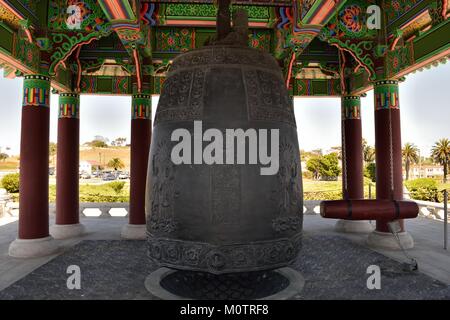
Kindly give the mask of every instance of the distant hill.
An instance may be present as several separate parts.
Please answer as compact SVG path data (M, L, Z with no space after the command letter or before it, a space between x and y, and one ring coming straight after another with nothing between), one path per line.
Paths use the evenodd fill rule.
M106 168L106 164L113 158L120 158L125 165L124 170L129 171L130 163L130 147L118 147L98 148L84 147L80 147L80 161L93 161L102 165Z
M80 146L80 161L92 161L98 163L100 163L106 167L106 165L111 159L115 158L119 158L124 162L125 166L124 170L129 171L130 163L130 147L119 147L97 148L88 147ZM9 158L4 161L0 161L0 171L16 171L19 166L19 156L14 156ZM56 155L54 160L50 158L49 160L50 166L54 166L56 162Z
M0 161L0 171L14 171L18 170L19 162L18 157L10 157L4 161Z

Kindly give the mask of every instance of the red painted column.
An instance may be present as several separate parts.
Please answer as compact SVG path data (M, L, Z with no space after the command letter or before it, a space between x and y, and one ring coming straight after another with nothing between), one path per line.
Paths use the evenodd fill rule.
M362 138L362 132L360 112L360 96L344 96L342 99L342 126L343 142L342 149L343 171L343 195L344 199L364 199L363 174L363 161Z
M43 75L27 75L24 79L24 89L21 124L20 169L19 223L18 238L9 245L9 256L21 258L28 258L49 255L55 253L58 247L49 234L49 152L50 92L50 78Z
M24 95L22 111L21 130L20 163L20 196L19 200L20 204L19 223L19 239L33 239L49 237L49 130L50 112L49 108L50 104L50 82L48 77L39 75L29 75L24 77Z
M375 146L376 168L376 199L403 200L402 156L401 133L400 113L399 104L399 89L397 80L382 80L374 82L375 114ZM391 221L384 219L377 219L376 224L376 229L373 233L369 235L368 241L369 245L390 249L400 249L399 245L394 237L390 232L388 224ZM410 234L405 231L403 219L395 219L399 222L400 230L398 237L403 248L408 249L414 247L414 241Z
M398 81L394 80L384 80L375 82L374 92L375 100L375 145L376 167L376 195L377 199L384 199L403 200L402 162L401 137L400 111L399 104ZM386 223L390 221L377 220L376 230L382 232L390 232ZM403 219L400 223L403 229Z
M145 225L146 221L145 214L145 194L148 160L151 138L151 95L147 94L135 94L132 98L131 142L131 157L130 180L130 195L129 218L129 223L122 231L123 238L138 239L145 238Z
M348 95L341 98L341 116L342 146L342 186L344 199L364 199L363 155L362 140L362 130L360 109L361 105L360 97ZM366 233L373 230L373 226L367 221L357 221L341 219L337 221L335 228L338 232L355 233Z
M79 223L79 104L80 98L78 94L74 93L61 93L59 97L58 138L57 146L56 195L56 224L52 226L50 230L53 237L57 239L62 239L74 237L83 233L84 229Z
M56 201L56 224L64 225L65 224L79 224L79 95L70 93L61 93L59 100L58 136L57 151L57 178Z

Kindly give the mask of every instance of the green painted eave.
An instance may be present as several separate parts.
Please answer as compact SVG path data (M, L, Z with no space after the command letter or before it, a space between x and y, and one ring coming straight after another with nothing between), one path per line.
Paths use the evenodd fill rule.
M30 21L33 25L41 28L47 26L47 22L48 20L47 16L48 10L49 0L41 0L37 3L35 11L29 9L22 1L18 0L5 0L5 2L15 9L23 16Z
M435 1L431 0L425 0L416 5L412 9L402 16L394 20L387 23L387 34L390 35L403 25L405 24L414 17L422 12L431 6L435 4Z
M446 20L437 26L425 32L415 39L414 40L414 58L416 62L420 62L448 49L450 46L450 20Z

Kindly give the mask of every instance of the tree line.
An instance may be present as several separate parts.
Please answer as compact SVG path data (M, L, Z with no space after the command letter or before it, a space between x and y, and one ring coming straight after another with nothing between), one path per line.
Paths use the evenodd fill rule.
M432 147L430 157L433 163L440 164L443 168L443 182L446 183L447 181L448 170L450 163L450 140L446 138L442 138L435 143ZM406 175L405 179L409 181L409 173L411 165L420 162L420 150L415 144L411 143L406 143L402 150L402 154L405 167Z
M413 143L405 143L402 149L402 154L406 175L405 180L409 180L411 165L416 164L420 161L431 164L434 163L443 166L443 182L446 183L447 181L448 170L450 165L450 140L446 138L442 138L436 142L432 147L430 157L426 158L421 157L419 148ZM308 171L312 173L312 178L316 180L329 180L337 177L342 172L338 165L341 158L341 147L334 147L331 154L323 155L321 149L313 150L308 152L302 151L302 157L307 159L306 166ZM363 147L364 175L375 182L376 177L375 148L367 143L363 138Z

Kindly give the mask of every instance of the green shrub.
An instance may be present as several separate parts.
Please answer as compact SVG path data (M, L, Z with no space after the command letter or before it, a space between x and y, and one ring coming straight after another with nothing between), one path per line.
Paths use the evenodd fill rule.
M339 163L338 157L336 153L331 153L326 155L313 157L308 160L306 164L306 167L309 172L311 172L313 178L317 180L319 178L324 181L336 181L338 176L341 171L338 165Z
M13 174L8 174L3 177L1 181L1 184L4 189L9 193L15 193L19 192L19 174L17 173Z
M99 185L84 185L80 186L80 202L129 202L129 196L128 191L124 189L125 182L121 181L116 181L105 184Z
M431 201L438 202L438 191L437 184L436 180L429 178L420 178L415 180L405 181L405 185L409 191L411 198L418 200Z
M320 157L313 157L309 159L308 160L306 163L306 167L309 172L311 172L313 179L318 179L320 174L320 169L321 165L320 161Z
M364 176L370 179L371 179L372 182L375 182L376 180L376 167L375 163L371 162L366 165L364 169Z
M86 194L82 193L84 194L80 194L80 202L93 202L97 203L106 202L128 202L130 198L126 195L111 195L100 193L92 193Z
M106 186L107 186L114 190L117 194L120 194L122 191L125 185L125 182L123 181L116 181L106 184Z
M319 170L322 180L323 179L327 181L336 181L338 176L341 172L341 170L339 167L339 162L338 157L336 153L329 153L331 154L324 155L320 161L321 165L320 169Z

